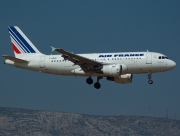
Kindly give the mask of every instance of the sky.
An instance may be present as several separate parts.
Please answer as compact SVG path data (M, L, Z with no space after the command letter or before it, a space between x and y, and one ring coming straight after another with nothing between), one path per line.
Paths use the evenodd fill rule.
M12 49L8 30L8 26L17 25L36 46L43 54L59 54L55 52L52 52L50 46L61 48L74 53L126 52L137 51L144 51L148 50L154 52L158 52L166 55L171 59L176 62L177 65L175 69L166 72L153 74L152 78L154 82L152 86L148 84L147 74L143 74L133 75L133 82L130 84L118 84L104 79L100 80L102 87L98 90L86 83L86 77L62 76L52 75L35 72L17 68L10 66L4 64L4 58L0 57L0 106L5 107L24 108L28 109L43 110L75 113L97 115L133 115L144 116L167 117L165 116L180 118L180 94L179 79L180 73L179 69L180 57L180 7L180 1L176 0L172 1L163 0L155 1L156 0L148 1L141 0L137 1L132 0L124 1L117 0L112 1L102 0L97 1L95 0L88 1L80 0L75 1L71 0L63 1L55 0L51 1L45 0L34 1L36 0L28 1L20 0L16 1L10 0L2 0L0 6L0 54L14 56Z

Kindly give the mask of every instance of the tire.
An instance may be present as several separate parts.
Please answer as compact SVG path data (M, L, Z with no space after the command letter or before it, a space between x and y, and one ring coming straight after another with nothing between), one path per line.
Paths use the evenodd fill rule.
M148 81L149 84L153 84L153 81L151 80Z
M96 89L100 89L101 88L101 84L98 82L97 81L94 85L94 86Z
M86 83L90 85L94 82L93 81L91 77L90 77L86 79Z

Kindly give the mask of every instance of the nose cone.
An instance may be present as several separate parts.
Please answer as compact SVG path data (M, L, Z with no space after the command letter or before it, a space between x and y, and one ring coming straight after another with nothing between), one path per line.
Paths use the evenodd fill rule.
M172 69L176 67L176 63L175 62L171 60L168 64L169 68Z

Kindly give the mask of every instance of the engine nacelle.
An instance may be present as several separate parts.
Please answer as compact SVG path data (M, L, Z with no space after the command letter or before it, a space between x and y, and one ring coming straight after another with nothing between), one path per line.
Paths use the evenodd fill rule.
M86 73L80 68L78 68L71 71L71 73L73 73L75 75L86 75Z
M102 69L103 74L107 76L114 77L121 75L122 73L127 71L127 66L123 64L112 64L110 65L104 65Z
M128 84L126 83L131 83L132 81L133 75L131 74L126 74L122 75L118 77L114 77L114 81L117 83Z

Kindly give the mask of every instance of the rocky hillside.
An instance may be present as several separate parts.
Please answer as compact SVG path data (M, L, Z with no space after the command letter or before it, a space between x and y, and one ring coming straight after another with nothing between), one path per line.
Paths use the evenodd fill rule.
M54 112L40 111L20 109L8 108L0 108L0 136L12 136L16 135L21 136L26 136L30 135L39 136L59 136L63 135L74 136L107 136L111 135L116 136L154 136L152 135L159 136L180 136L180 120L175 120L160 118L145 117L129 116L99 116L85 115L69 113Z

